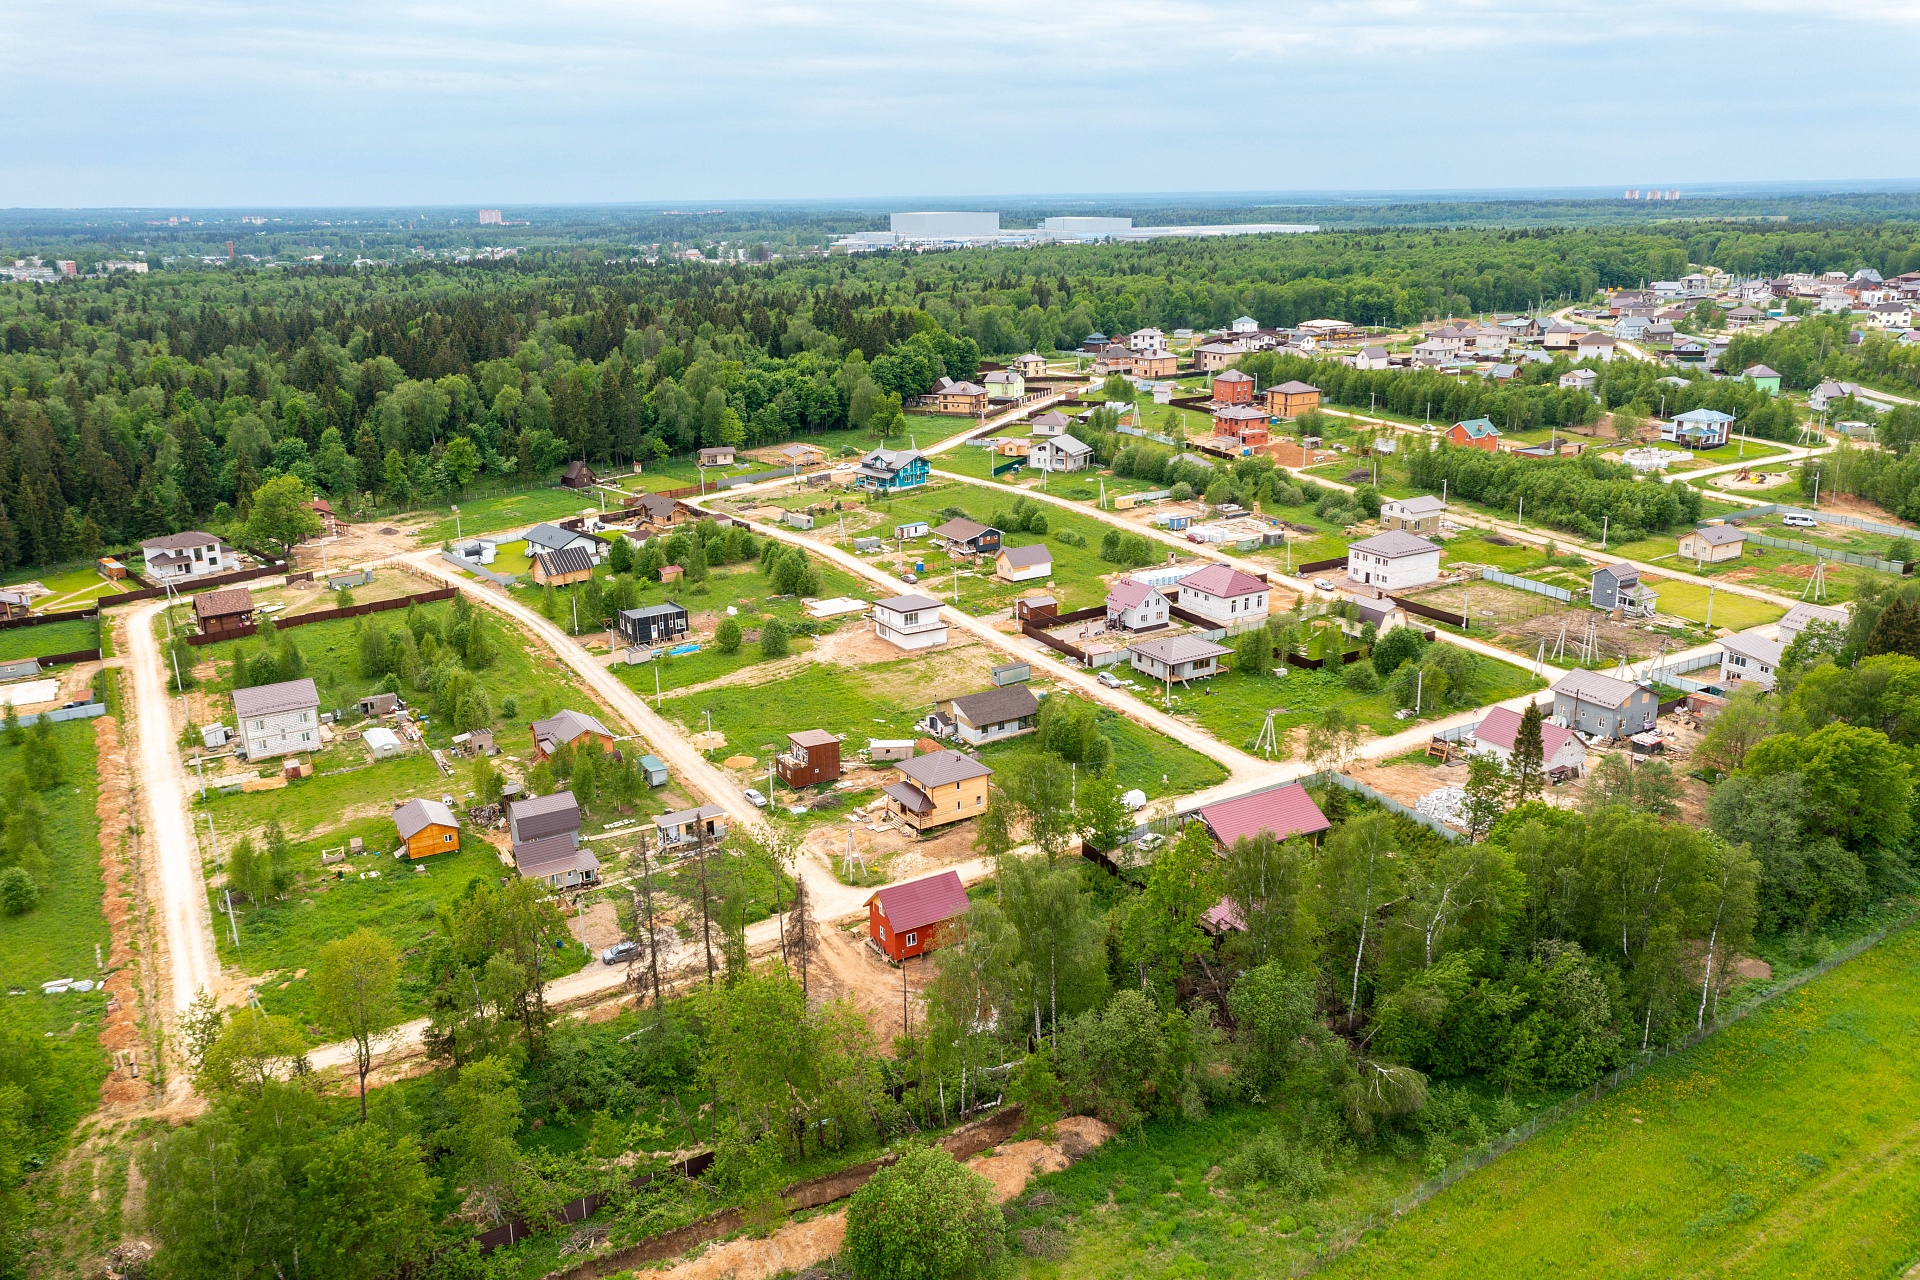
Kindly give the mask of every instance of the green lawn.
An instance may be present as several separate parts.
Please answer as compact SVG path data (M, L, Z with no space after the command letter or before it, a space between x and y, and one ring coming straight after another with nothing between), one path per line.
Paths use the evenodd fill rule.
M531 575L532 561L527 543L523 538L512 542L497 544L494 563L486 566L492 573L521 577Z
M1908 931L1693 1049L1662 1062L1639 1079L1469 1176L1329 1269L1328 1275L1387 1277L1819 1276L1831 1280L1899 1275L1913 1262L1920 1233L1920 1170L1910 1158L1920 1106L1920 989L1911 978L1920 961L1920 936Z
M13 661L27 658L59 654L100 647L100 630L97 620L71 619L28 627L24 626L0 631L0 661Z
M392 942L403 956L400 992L404 1016L420 1015L430 986L425 945L434 934L437 907L460 897L474 880L494 881L507 872L492 849L471 829L464 831L462 850L410 863L386 856L398 842L392 822L383 817L358 819L292 845L292 860L300 881L286 899L258 906L236 901L239 947L235 948L218 891L209 891L221 960L254 975L274 975L254 983L263 1007L270 1013L291 1017L316 1043L328 1038L311 1024L313 989L301 972L312 966L322 945L368 926ZM374 854L322 866L321 849L342 847L357 835ZM553 955L553 977L576 970L588 960L583 948L572 943ZM447 783L458 799L465 781L456 777Z
M1396 704L1385 690L1359 695L1345 687L1341 674L1330 668L1318 671L1290 667L1288 676L1242 676L1231 672L1196 682L1187 690L1174 689L1170 703L1161 688L1136 671L1123 677L1139 685L1133 692L1145 701L1196 721L1222 742L1249 751L1261 732L1268 709L1276 709L1275 726L1282 733L1314 721L1329 705L1340 705L1362 725L1383 736L1412 727L1421 721L1395 719ZM1469 705L1483 705L1513 697L1545 685L1516 666L1493 659L1480 659L1478 686ZM1423 720L1451 713L1461 707L1429 709Z
M1712 627L1740 630L1776 621L1787 611L1785 607L1731 592L1715 591L1712 595ZM1658 592L1658 611L1707 624L1709 588L1700 584L1670 579L1656 580L1649 574L1645 580Z
M54 978L102 978L95 962L95 946L105 952L110 936L102 911L103 887L96 810L97 772L93 724L89 719L56 724L53 731L65 765L65 783L35 796L45 811L45 871L35 877L42 889L37 907L21 916L0 916L0 989L19 987L28 991L25 997L7 997L6 1011L38 1030L63 1030L79 1019L89 1028L104 1008L105 996L99 992L42 997L39 985ZM21 748L0 741L0 784L9 784L20 769Z
M856 668L814 665L798 674L748 687L728 687L708 694L666 699L662 713L690 733L705 729L709 710L713 729L726 735L726 747L714 756L738 752L758 756L763 766L769 753L784 748L788 732L814 727L846 735L844 753L848 758L871 737L916 737L914 724L933 709L933 702L916 697L916 673L924 659L915 657ZM1100 713L1101 728L1113 740L1120 781L1126 787L1138 787L1151 796L1186 793L1225 780L1225 770L1214 761L1111 712ZM1030 748L1022 739L985 747L981 755L990 765L1004 756Z
M449 507L439 508L440 516L417 532L418 543L422 546L437 546L460 537L471 538L494 531L523 528L539 522L576 514L587 508L598 509L599 499L593 492L568 489L556 484L550 487L537 488L473 498L458 503L458 520Z

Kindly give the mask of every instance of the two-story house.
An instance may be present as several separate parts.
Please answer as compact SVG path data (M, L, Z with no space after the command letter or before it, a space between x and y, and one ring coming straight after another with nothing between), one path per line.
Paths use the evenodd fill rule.
M578 836L582 814L572 791L560 791L549 795L510 803L507 808L510 842L517 871L525 878L545 880L552 888L563 889L596 882L600 861L589 851L579 847Z
M1763 638L1750 632L1743 632L1721 638L1719 643L1723 651L1720 673L1721 684L1729 686L1749 682L1762 689L1772 689L1776 683L1777 673L1785 647L1782 642Z
M1093 464L1094 451L1091 445L1071 435L1057 435L1052 437L1032 440L1029 453L1029 467L1050 472L1076 472L1087 468Z
M321 744L318 709L320 700L313 678L295 680L235 690L233 697L239 732L248 760L257 760L318 749Z
M1310 410L1317 409L1321 395L1319 388L1298 380L1291 380L1268 389L1264 396L1268 413L1273 417L1283 419L1292 419Z
M1374 586L1389 593L1404 591L1438 581L1441 547L1427 539L1399 530L1389 530L1349 545L1347 575L1356 583Z
M1166 597L1154 586L1126 579L1115 585L1105 599L1107 626L1135 632L1157 629L1169 625L1169 605Z
M1657 718L1658 698L1651 690L1594 671L1576 670L1563 675L1553 686L1554 704L1553 718L1558 722L1587 735L1603 738L1625 737L1652 728Z
M854 473L853 487L880 492L891 492L927 483L932 464L915 449L901 450L875 449L863 458Z
M980 815L986 807L992 770L977 760L957 750L947 749L893 763L898 779L882 788L889 800L889 808L907 826L918 833Z
M1491 453L1498 452L1501 432L1486 418L1455 422L1445 433L1445 440L1454 446L1476 448Z
M213 535L198 531L187 531L146 540L141 543L145 577L157 584L184 581L237 570L240 566L237 553Z
M1413 534L1426 534L1436 531L1448 506L1443 500L1433 495L1420 495L1406 499L1387 499L1381 503L1380 522L1383 528Z
M917 650L943 645L947 639L947 628L940 616L941 607L938 601L921 595L909 594L874 602L871 613L877 635L903 650Z
M1215 405L1252 405L1254 397L1255 381L1252 376L1236 369L1230 369L1216 375L1212 381L1211 394Z
M1236 628L1256 620L1264 622L1269 612L1269 585L1258 578L1223 564L1210 564L1180 579L1178 586L1180 608L1225 627Z

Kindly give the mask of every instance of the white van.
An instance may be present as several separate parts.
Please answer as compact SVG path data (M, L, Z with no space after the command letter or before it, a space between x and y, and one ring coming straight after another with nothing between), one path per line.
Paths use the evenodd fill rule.
M1819 523L1813 516L1797 513L1789 513L1782 516L1782 523L1789 527L1805 529L1816 529Z

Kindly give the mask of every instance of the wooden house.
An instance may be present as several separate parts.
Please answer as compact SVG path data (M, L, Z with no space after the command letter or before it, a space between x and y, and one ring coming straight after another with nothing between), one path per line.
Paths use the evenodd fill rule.
M814 785L836 781L841 777L841 744L837 736L823 730L805 730L789 733L789 748L775 758L775 765L778 776L795 790Z
M589 488L598 482L597 476L585 461L573 460L568 463L561 481L563 486L575 489Z
M395 808L393 819L409 860L417 859L435 854L458 851L460 847L460 833L458 820L447 805L438 800L414 798Z
M594 570L594 560L588 551L581 547L571 546L548 552L536 552L533 558L532 575L533 581L541 585L562 586L585 581L591 578Z
M254 605L250 592L244 588L229 588L211 591L194 598L195 619L201 636L235 636L252 634L255 626L253 615Z
M950 870L929 877L880 889L868 899L870 941L896 964L939 947L951 923L966 912L970 904L958 873Z
M958 750L946 749L894 763L899 780L882 788L891 802L889 807L904 824L918 833L980 815L985 809L992 769Z

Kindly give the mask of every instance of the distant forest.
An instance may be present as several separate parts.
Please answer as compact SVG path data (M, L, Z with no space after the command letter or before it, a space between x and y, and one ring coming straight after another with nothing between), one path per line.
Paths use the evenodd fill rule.
M530 249L511 260L363 268L200 266L0 289L0 569L60 562L181 528L241 518L260 483L290 473L317 491L390 510L445 502L473 483L536 483L570 457L624 464L717 444L758 445L849 426L899 428L899 405L943 376L972 376L981 358L1074 346L1091 331L1222 326L1244 312L1275 328L1321 315L1373 326L1531 306L1679 274L1692 262L1748 273L1873 267L1888 275L1920 267L1914 227L1895 223L1818 226L1720 223L1574 229L1353 231L1229 240L779 260L764 265L612 262L577 248Z

